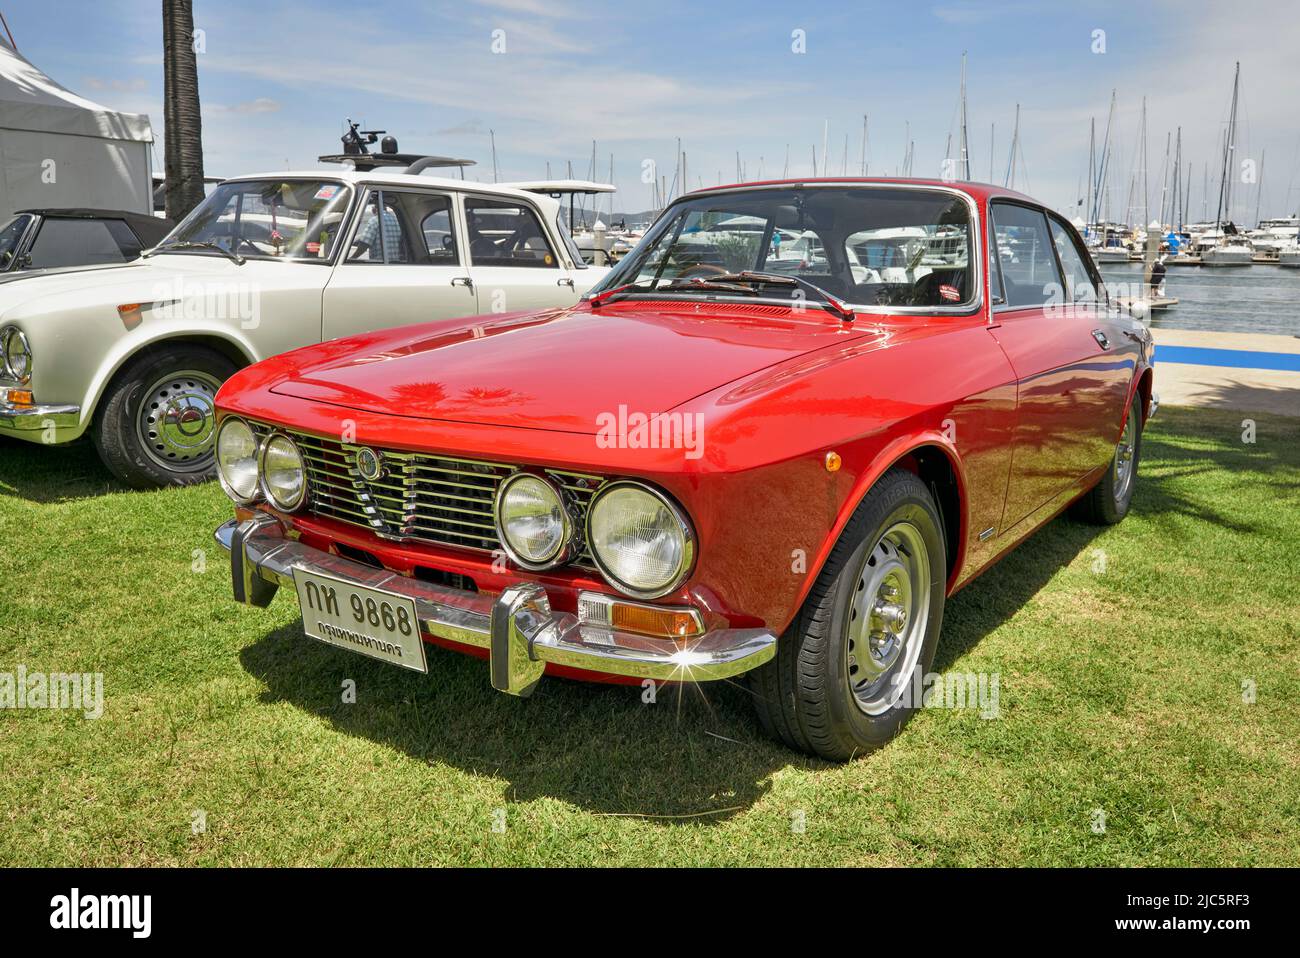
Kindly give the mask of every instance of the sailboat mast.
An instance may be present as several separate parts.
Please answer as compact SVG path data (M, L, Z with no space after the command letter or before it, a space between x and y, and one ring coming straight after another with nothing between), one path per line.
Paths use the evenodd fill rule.
M860 176L866 177L867 171L867 153L868 131L868 114L863 114L863 129L861 153L860 164Z
M967 181L971 180L968 143L967 114L966 71L967 54L963 50L961 72L960 111L960 155L963 172L963 179Z
M1095 117L1090 119L1090 135L1089 154L1088 177L1086 189L1084 217L1085 222L1084 227L1085 236L1089 235L1092 219L1093 191L1093 183L1095 172Z
M1261 152L1257 180L1255 220L1256 229L1259 225L1260 209L1262 193L1262 185L1264 169L1265 155L1266 151L1262 149Z
M1010 188L1014 188L1014 171L1016 154L1018 146L1018 138L1020 106L1017 102L1015 110L1015 120L1009 157L1007 173L1004 181L1004 185Z
M1221 232L1221 225L1225 215L1230 217L1231 189L1231 181L1229 175L1234 147L1235 131L1238 97L1238 90L1240 66L1238 61L1235 67L1234 81L1229 123L1224 140L1223 156L1219 200L1216 210L1216 231Z

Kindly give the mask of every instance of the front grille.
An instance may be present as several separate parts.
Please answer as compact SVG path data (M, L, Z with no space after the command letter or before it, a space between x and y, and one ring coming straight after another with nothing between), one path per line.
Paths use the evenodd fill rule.
M307 512L367 528L389 540L425 542L491 552L501 547L493 522L493 505L499 483L518 469L512 465L369 447L378 454L382 469L379 479L366 480L357 469L356 456L361 446L290 431L305 459L309 482ZM592 498L604 480L600 476L556 470L544 470L562 490L581 530ZM591 566L592 562L584 537L575 563ZM272 428L255 423L260 438Z

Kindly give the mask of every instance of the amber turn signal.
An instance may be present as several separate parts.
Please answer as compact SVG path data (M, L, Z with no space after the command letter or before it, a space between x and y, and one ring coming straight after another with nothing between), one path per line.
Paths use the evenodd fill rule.
M13 389L6 390L6 400L9 405L16 406L30 406L34 404L33 392L31 390Z
M579 594L578 607L579 622L583 625L661 638L685 638L701 635L705 630L698 610L688 607L669 607L623 601L598 593L584 592Z
M142 310L145 304L137 303L120 304L117 308L120 318L128 331L132 330L139 326L143 319Z

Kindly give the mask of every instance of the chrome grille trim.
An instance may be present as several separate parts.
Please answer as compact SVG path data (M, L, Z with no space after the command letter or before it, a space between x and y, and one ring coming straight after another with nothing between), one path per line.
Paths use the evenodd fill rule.
M309 491L305 512L366 528L390 541L431 543L488 552L502 548L494 527L493 508L499 483L519 468L510 464L362 446L247 420L260 441L273 430L287 433L300 445L307 471ZM606 480L601 476L565 470L542 470L562 488L573 510L577 529L585 529L585 519L592 497ZM367 447L378 453L384 470L379 480L365 480L356 468L355 451ZM587 544L583 540L573 564L595 568Z

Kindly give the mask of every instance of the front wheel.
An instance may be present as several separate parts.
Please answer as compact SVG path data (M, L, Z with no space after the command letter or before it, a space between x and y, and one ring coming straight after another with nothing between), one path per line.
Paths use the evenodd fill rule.
M895 736L920 704L914 692L933 662L942 622L947 564L940 518L929 490L919 478L906 470L893 469L880 479L855 511L797 616L778 643L777 657L751 673L751 689L760 720L768 732L792 747L834 761L844 761L884 745Z
M125 483L136 488L192 484L214 478L215 395L223 382L235 371L235 365L219 353L202 346L184 344L159 347L134 360L113 380L97 412L93 438L102 461Z

